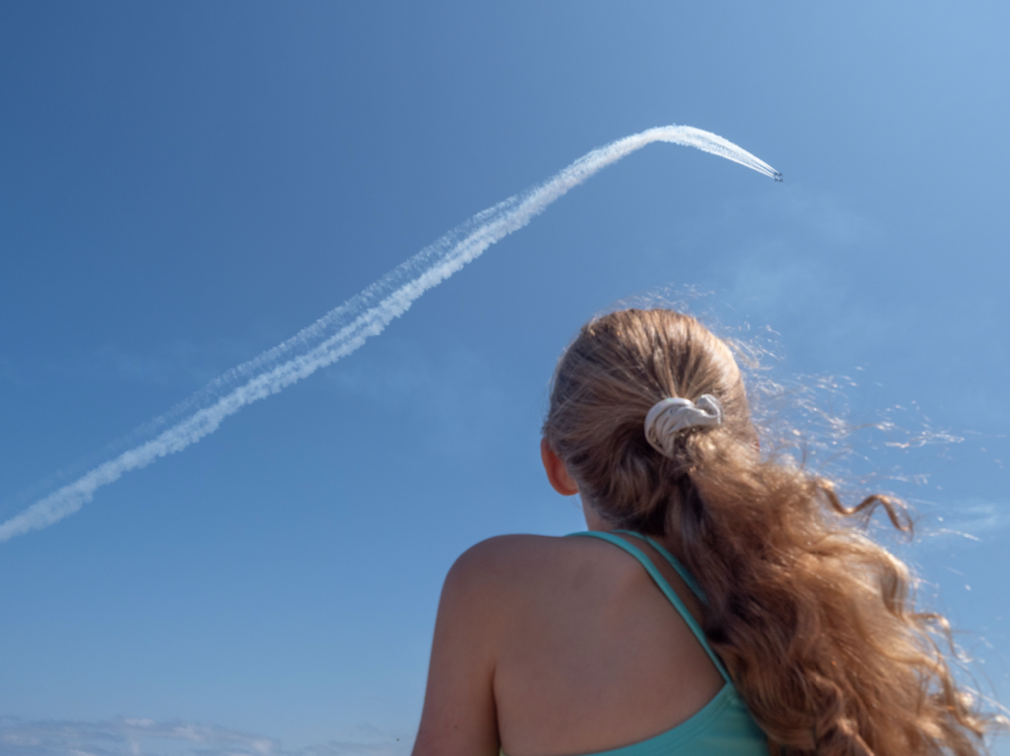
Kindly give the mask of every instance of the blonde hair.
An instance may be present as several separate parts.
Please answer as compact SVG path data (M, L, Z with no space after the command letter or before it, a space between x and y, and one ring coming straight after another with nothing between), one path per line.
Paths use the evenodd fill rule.
M844 517L882 505L895 526L904 529L901 502L873 495L851 509L842 506L831 481L787 461L761 457L741 372L729 347L694 319L672 311L628 309L599 317L586 324L562 357L555 373L543 435L577 482L584 499L605 519L622 527L661 536L694 575L707 595L702 625L754 717L768 735L771 752L831 756L919 754L976 755L984 749L983 736L993 722L955 682L934 635L950 635L943 617L915 611L907 565L846 522ZM669 458L649 446L642 425L652 405L668 396L696 400L702 394L712 394L723 404L723 425L682 431Z

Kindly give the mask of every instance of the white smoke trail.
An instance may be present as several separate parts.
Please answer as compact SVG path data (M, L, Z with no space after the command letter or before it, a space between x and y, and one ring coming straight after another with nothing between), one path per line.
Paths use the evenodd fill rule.
M110 459L0 524L0 542L54 523L82 508L99 488L166 455L180 451L215 431L223 420L245 406L276 393L356 350L367 338L378 334L395 318L403 314L421 294L445 280L505 236L525 226L557 199L608 165L653 142L667 142L692 147L725 158L778 180L781 173L736 145L712 133L690 127L673 125L645 130L589 152L545 182L481 212L426 247L369 287L281 344L226 372L174 409L144 426L148 434L162 427L170 426L153 438Z

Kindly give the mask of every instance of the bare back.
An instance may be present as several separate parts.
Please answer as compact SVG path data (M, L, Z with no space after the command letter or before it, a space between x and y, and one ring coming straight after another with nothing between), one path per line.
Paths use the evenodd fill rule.
M616 748L653 737L688 719L713 698L723 686L722 677L685 622L638 563L623 551L594 539L506 536L482 542L462 556L449 575L440 607L427 694L415 754L496 754L499 742L508 756L562 756ZM694 616L698 618L698 602L674 570L648 546L641 546Z

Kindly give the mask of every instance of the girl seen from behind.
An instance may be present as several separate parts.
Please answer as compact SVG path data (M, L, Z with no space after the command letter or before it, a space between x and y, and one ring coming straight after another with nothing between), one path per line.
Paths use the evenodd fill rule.
M579 537L503 536L476 545L458 560L446 579L437 620L426 696L415 756L564 756L603 753L614 756L813 754L820 756L978 755L992 722L956 684L931 631L944 631L943 619L914 610L906 565L846 521L846 517L879 504L897 527L904 527L896 502L877 495L848 510L839 500L830 481L788 462L762 456L739 369L728 346L692 318L667 310L627 310L599 317L584 326L556 368L541 450L549 481L561 494L580 494L589 531Z

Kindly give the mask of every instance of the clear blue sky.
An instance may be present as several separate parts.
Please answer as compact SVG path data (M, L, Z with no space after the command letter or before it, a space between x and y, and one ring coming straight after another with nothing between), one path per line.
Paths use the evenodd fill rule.
M719 133L786 173L783 185L696 150L655 144L604 171L437 289L348 359L237 415L198 445L121 479L70 518L0 546L0 754L110 753L397 754L407 752L418 720L438 591L448 565L470 544L503 531L559 534L580 528L578 511L544 482L536 449L547 381L559 351L588 316L625 298L702 292L692 305L729 333L776 333L775 378L815 385L817 376L852 376L844 396L818 395L857 424L894 415L908 431L947 430L965 440L898 453L876 430L856 434L853 474L880 467L882 485L910 497L920 509L922 538L902 551L920 571L924 602L951 615L984 689L1010 704L1008 421L1008 230L1008 7L998 3L705 4L568 2L452 3L59 3L36 0L0 5L0 520L14 515L61 470L87 459L228 369L294 334L464 219L555 172L593 147L652 126L679 122Z

